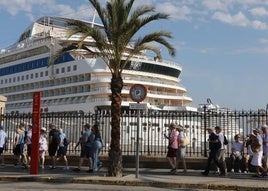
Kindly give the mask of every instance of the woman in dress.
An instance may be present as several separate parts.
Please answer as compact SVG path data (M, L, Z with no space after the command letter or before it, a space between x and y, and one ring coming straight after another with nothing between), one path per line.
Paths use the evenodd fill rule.
M40 132L39 145L39 163L41 168L44 169L45 158L45 154L48 149L47 134L46 128L42 127Z
M252 176L257 177L263 177L264 170L262 166L262 154L263 156L262 143L263 143L262 140L261 136L259 134L258 130L254 130L252 134L250 135L251 143L251 147L253 154L253 156L251 161L251 165L255 167L256 171L256 174ZM261 173L262 171L262 175Z

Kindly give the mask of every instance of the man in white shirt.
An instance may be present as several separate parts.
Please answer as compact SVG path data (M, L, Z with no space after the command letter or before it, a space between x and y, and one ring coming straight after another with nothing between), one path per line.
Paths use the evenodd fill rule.
M5 148L7 140L7 135L3 129L5 128L1 125L0 126L0 154L2 165L4 164L4 159L3 152Z

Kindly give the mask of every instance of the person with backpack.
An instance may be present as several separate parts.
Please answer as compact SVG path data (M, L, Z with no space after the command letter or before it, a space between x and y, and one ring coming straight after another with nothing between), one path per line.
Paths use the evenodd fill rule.
M48 152L51 159L52 163L50 167L52 169L56 169L56 153L59 147L60 139L59 132L56 128L55 124L51 124L53 123L49 124L50 131L49 132L49 143Z
M87 172L92 173L93 173L93 162L92 158L93 154L93 147L94 135L90 130L90 126L89 124L85 124L84 127L84 132L80 142L81 146L81 151L79 164L77 168L73 169L74 171L79 172L83 163L84 159L88 159L89 161L88 165L89 169L88 168Z
M66 154L67 154L67 147L68 145L66 140L67 140L66 134L62 132L64 131L60 128L59 130L59 134L60 140L59 147L57 151L57 157L56 161L60 160L62 157L65 163L65 167L62 169L66 170L69 170L68 161Z
M216 154L218 162L221 167L220 169L220 173L219 176L226 176L227 174L227 166L225 160L226 144L227 146L228 142L225 136L222 131L222 128L220 126L216 126L215 129L216 133L218 136L219 141L221 146L219 150L217 152L217 156Z

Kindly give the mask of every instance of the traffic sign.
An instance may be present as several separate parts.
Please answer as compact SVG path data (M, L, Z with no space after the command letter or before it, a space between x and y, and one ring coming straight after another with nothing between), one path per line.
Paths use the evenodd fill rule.
M147 94L147 90L145 86L140 84L134 84L130 89L129 93L132 100L139 103L140 102L141 102L146 98Z
M147 104L145 103L130 103L129 106L130 109L137 110L146 110L147 108Z

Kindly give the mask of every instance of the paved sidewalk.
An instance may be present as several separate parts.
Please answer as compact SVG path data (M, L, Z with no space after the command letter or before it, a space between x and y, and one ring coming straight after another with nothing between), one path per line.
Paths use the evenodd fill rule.
M29 173L29 169L24 169L10 165L0 166L0 181L36 181L40 182L75 183L101 184L116 185L151 186L164 187L187 188L209 189L213 190L218 189L226 190L259 191L268 191L268 177L260 178L254 178L252 173L246 174L230 173L224 177L220 177L216 174L211 174L208 176L202 176L201 171L195 170L190 170L185 174L180 171L175 175L171 175L168 169L146 169L148 168L139 169L139 175L136 179L136 169L124 169L124 174L123 178L111 177L106 176L107 169L101 168L99 172L91 173L92 174L86 172L86 167L79 172L75 172L71 169L75 168L71 166L70 170L65 170L61 167L52 170L47 167L44 169L39 169L39 173L36 175L32 175Z

